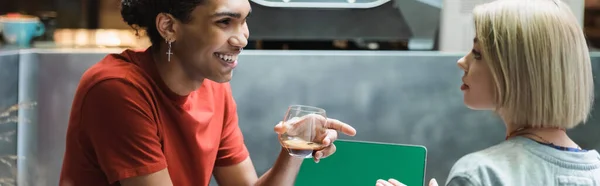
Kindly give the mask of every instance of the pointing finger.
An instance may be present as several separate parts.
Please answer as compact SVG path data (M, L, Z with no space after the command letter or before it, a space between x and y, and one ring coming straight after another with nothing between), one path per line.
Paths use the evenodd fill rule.
M334 119L328 118L326 124L323 126L326 128L333 129L341 132L347 135L352 136L356 135L356 129L355 129L351 126L336 119Z

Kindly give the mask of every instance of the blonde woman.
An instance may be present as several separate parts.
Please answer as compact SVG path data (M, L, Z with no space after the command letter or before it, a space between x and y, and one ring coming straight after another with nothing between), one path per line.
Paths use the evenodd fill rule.
M506 141L481 151L469 154L457 161L450 172L446 185L477 186L560 186L564 185L591 186L600 186L600 156L596 150L583 149L570 138L565 131L586 122L593 103L593 83L591 62L583 32L569 7L559 0L500 0L478 6L473 11L476 33L472 51L458 61L458 66L465 72L461 88L464 93L464 103L470 108L476 110L493 110L502 118L506 126ZM377 186L398 186L402 184L395 179L377 180ZM437 185L433 179L429 185Z

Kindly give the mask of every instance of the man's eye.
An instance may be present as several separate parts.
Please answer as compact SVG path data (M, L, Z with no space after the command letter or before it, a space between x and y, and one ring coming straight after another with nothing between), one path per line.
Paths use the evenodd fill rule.
M231 19L225 19L217 21L218 25L219 24L229 25L231 21Z

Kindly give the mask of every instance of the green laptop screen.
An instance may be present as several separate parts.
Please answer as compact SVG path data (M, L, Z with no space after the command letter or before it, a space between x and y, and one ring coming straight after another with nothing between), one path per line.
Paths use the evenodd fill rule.
M337 148L336 153L322 160L318 163L314 163L313 159L305 159L296 180L295 186L317 186L324 185L335 186L339 185L350 186L362 186L375 185L377 179L382 179L386 180L390 178L396 179L408 186L423 186L424 182L427 150L424 146L368 142L344 140L338 140L334 142Z

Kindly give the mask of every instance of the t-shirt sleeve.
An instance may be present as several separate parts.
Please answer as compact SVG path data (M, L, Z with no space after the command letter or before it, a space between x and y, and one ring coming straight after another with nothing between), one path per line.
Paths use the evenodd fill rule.
M110 184L123 179L133 177L150 174L166 168L167 166L158 134L158 129L152 113L152 108L149 103L148 97L146 93L129 82L121 79L112 79L100 82L89 90L86 95L81 110L82 115L81 123L82 129L87 138L100 168L106 175Z
M237 164L248 158L249 153L244 143L243 136L238 124L238 118L236 104L231 92L231 89L229 83L225 83L225 101L226 109L224 117L225 117L224 122L225 121L222 132L221 137L221 142L219 148L215 165L218 166L228 166Z

